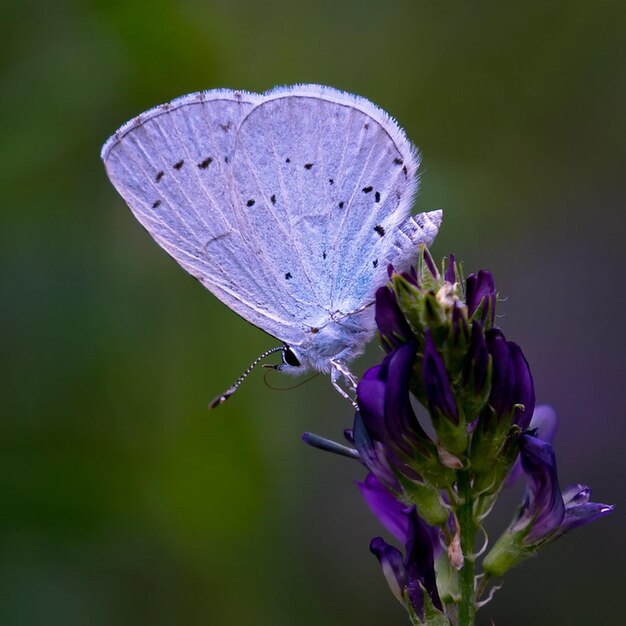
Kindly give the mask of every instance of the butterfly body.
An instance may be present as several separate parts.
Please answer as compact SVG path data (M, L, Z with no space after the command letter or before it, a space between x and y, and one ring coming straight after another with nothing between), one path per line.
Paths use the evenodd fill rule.
M367 100L327 87L299 84L259 94L217 89L188 95L144 113L121 127L105 144L101 153L110 179L144 227L163 249L233 311L292 348L293 359L282 366L285 371L342 371L343 365L361 353L374 332L374 293L387 279L387 265L404 268L416 257L418 243L430 244L441 223L441 211L408 216L417 186L418 154L401 129L386 113Z

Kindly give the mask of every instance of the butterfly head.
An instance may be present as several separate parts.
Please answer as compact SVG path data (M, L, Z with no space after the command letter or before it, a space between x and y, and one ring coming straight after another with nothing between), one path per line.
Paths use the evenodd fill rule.
M290 374L299 375L305 372L307 368L304 364L305 359L304 359L299 350L288 345L285 345L281 352L282 359L283 363L275 367L276 370Z

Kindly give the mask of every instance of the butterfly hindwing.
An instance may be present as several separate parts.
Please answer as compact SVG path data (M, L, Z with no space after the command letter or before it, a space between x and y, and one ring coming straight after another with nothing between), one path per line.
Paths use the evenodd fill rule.
M414 149L394 122L382 111L366 100L325 87L303 86L274 90L244 118L239 131L234 156L233 171L243 204L249 203L250 230L254 232L265 262L272 265L280 279L286 276L285 290L294 303L309 304L309 316L327 316L338 311L349 313L363 305L385 278L386 264L393 256L393 237L387 237L408 214L416 187L417 156Z

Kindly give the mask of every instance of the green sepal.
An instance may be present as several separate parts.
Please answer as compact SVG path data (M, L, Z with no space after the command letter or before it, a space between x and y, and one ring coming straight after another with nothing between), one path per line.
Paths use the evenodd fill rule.
M403 490L404 495L411 503L415 505L417 512L430 526L438 526L446 524L450 514L448 510L442 502L439 490L433 486L425 483L411 480L402 475L397 475Z
M419 244L419 253L416 266L417 275L419 284L425 291L435 289L439 284L443 282L442 278L438 273L434 275L431 272L425 260L426 255L430 258L432 264L436 269L436 265L425 244Z
M458 571L451 564L446 552L442 552L435 562L435 568L437 585L441 600L445 604L456 604L462 595L459 587L459 580Z
M424 616L421 620L411 605L410 598L407 590L405 593L405 606L409 615L412 626L450 626L450 621L445 615L434 606L431 599L423 585L420 584L424 600Z
M523 541L528 532L528 528L517 532L507 531L500 536L485 558L482 565L485 573L491 577L498 577L502 576L509 570L536 553L538 546L530 546L524 545Z
M429 329L433 338L435 344L438 348L442 347L449 334L450 328L450 322L448 313L437 299L435 293L431 292L427 292L423 296L421 309L422 319L421 317L422 326Z
M420 448L415 450L416 454L413 457L403 456L403 460L423 478L425 482L439 489L444 489L449 487L455 482L455 474L453 470L447 467L441 462L439 454L435 445L432 441L422 441Z
M492 473L494 469L494 459L497 459L507 437L510 426L512 414L504 419L498 420L491 406L486 406L481 413L477 424L472 436L472 444L470 454L470 460L473 471L477 474L488 472Z
M412 626L424 626L424 622L419 618L412 606L409 597L407 590L405 593L405 599L404 604L409 616Z
M424 317L423 308L424 292L404 278L401 274L394 273L391 278L392 288L395 294L398 305L413 332L421 343L424 333Z
M470 327L467 321L465 305L457 304L461 312L459 327L455 330L452 320L453 310L450 311L449 330L445 343L441 350L447 372L456 372L458 380L451 380L455 387L461 383L461 376L466 360L471 338Z
M447 616L434 606L430 597L424 587L420 584L423 592L424 600L424 617L423 624L426 626L450 626L450 622Z
M456 391L457 402L462 408L465 414L469 416L478 416L485 410L491 389L491 384L493 364L492 356L490 356L484 385L482 389L476 391L477 384L474 369L468 366L469 373L463 382Z
M439 410L435 410L431 415L432 422L439 439L440 446L457 456L462 455L467 449L469 438L467 427L464 417L459 409L459 423L455 424L441 413Z

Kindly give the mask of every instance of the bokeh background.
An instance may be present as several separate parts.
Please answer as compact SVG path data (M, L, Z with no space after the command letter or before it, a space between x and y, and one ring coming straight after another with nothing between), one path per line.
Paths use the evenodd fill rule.
M2 8L0 126L0 340L0 623L10 626L147 625L363 626L407 623L368 550L369 539L382 531L368 513L353 482L364 475L358 464L307 448L299 439L305 429L339 438L352 413L322 377L290 392L271 391L258 372L225 407L208 414L206 403L233 380L253 357L276 342L226 309L153 243L109 184L99 158L100 145L124 120L181 94L216 86L262 91L281 83L320 82L364 95L394 115L423 152L422 184L417 209L445 208L446 219L432 253L439 256L455 251L469 270L491 268L503 297L501 326L522 345L533 368L539 401L554 404L562 420L556 444L562 483L581 481L593 486L596 501L618 503L616 514L563 539L512 573L479 620L486 624L623 624L624 507L625 503L624 322L625 4L619 1L470 2L360 1L61 1L52 3L23 0ZM506 525L520 492L505 496L490 525L493 533ZM360 373L381 355L375 345L355 367Z

